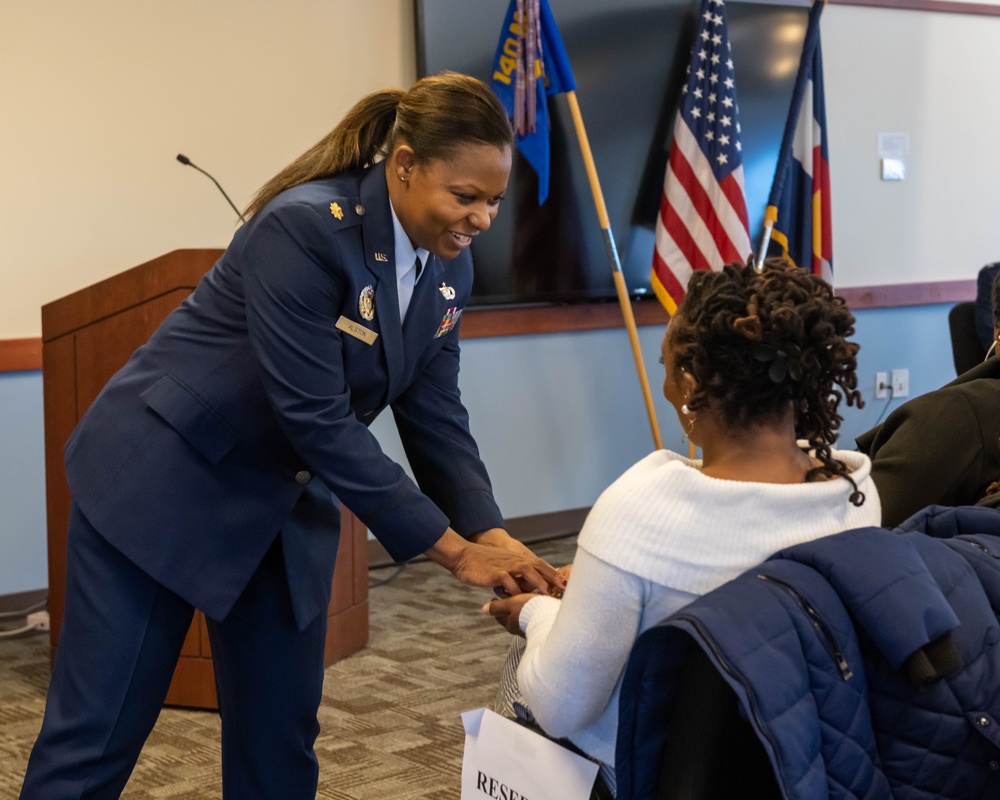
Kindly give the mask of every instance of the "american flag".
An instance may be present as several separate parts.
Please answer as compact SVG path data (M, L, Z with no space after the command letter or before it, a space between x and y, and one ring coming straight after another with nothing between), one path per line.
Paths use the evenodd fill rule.
M745 196L739 120L734 71L723 0L703 0L696 36L674 127L657 226L652 273L652 287L671 315L684 297L687 281L695 270L719 270L726 263L745 260L751 252Z

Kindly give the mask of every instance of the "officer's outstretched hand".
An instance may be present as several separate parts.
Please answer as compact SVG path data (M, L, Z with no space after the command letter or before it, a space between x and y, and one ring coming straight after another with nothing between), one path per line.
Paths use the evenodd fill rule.
M492 528L471 537L470 541L492 547L496 547L514 552L529 557L534 557L533 553L527 546L510 536L507 531L502 528Z
M517 548L500 545L500 537L492 536L487 538L494 541L496 545L467 541L449 528L435 544L424 554L431 560L443 566L450 571L462 582L470 585L491 588L506 596L535 591L548 595L561 592L565 587L565 580L555 568L533 554L529 549L507 537ZM491 531L481 536L486 537Z

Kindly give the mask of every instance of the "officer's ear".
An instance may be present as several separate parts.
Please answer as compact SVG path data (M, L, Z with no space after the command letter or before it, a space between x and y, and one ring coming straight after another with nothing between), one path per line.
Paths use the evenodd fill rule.
M399 180L404 182L408 181L416 162L415 154L413 150L409 145L401 144L395 148L390 157L390 165L392 170Z

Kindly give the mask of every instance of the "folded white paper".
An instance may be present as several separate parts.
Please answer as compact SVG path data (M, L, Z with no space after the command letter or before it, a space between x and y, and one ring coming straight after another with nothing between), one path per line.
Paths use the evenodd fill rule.
M484 708L462 713L466 735L463 764L461 800L553 800L588 800L598 771L598 764L583 757L526 727Z

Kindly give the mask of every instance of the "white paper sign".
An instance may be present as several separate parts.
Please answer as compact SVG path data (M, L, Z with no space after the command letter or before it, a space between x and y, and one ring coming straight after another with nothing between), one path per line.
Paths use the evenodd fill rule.
M598 771L597 764L521 725L484 708L462 713L466 735L463 764L461 800L552 800L588 800Z

